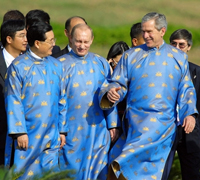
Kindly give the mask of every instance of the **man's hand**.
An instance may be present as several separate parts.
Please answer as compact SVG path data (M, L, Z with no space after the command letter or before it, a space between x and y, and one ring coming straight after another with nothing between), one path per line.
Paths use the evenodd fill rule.
M17 141L19 148L22 148L26 150L28 149L28 136L29 135L25 134L23 135L22 135L18 137L17 136Z
M122 88L120 87L116 88L112 88L108 91L107 96L108 100L113 103L114 103L119 100L120 96L117 92Z
M185 132L186 133L188 134L193 131L194 127L195 127L196 121L194 117L189 115L190 116L185 117L182 127L186 127L184 128Z
M115 128L109 130L111 138L111 141L114 142L118 139L119 135L119 130Z
M64 134L60 134L60 141L61 139L60 149L61 151L62 147L66 144L66 139Z

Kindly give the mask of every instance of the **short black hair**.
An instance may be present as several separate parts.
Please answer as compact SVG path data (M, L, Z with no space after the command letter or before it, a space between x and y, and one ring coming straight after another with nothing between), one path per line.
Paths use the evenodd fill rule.
M134 24L133 24L131 28L130 33L131 40L134 38L138 39L142 34L141 23L139 22Z
M5 21L1 26L1 41L3 46L5 47L7 42L6 38L8 37L6 36L10 36L13 40L15 37L15 35L17 31L21 31L21 30L25 29L25 22L22 20L7 20L9 21Z
M87 24L86 20L82 17L78 16L74 16L70 17L70 18L66 20L65 25L65 29L69 32L71 20L74 18L78 18L82 19L85 23L86 24Z
M25 18L23 14L18 10L9 10L11 11L7 11L4 15L3 18L3 22L10 20L25 20Z
M46 40L46 36L45 33L50 31L52 30L52 26L50 24L43 22L34 22L36 23L32 24L33 25L29 27L27 31L27 38L29 46L31 47L33 46L35 41L37 40L40 41L44 41Z
M107 56L107 60L112 59L110 58L114 58L118 55L122 55L125 51L129 49L129 47L124 41L120 41L115 43L111 46L111 47L109 51Z
M178 39L182 39L186 40L189 46L192 46L192 42L193 44L192 39L192 35L188 30L184 29L179 29L175 31L171 34L170 39L170 44L173 40Z
M27 13L25 18L26 22L26 28L30 27L33 23L38 22L44 22L50 24L50 17L48 13L42 10L36 9L34 10L32 10Z

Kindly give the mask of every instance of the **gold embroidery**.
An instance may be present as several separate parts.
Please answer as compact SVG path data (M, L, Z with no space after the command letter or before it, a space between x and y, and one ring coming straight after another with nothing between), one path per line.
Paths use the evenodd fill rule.
M176 64L175 67L175 69L179 70L179 68Z
M38 133L35 137L36 139L40 139L41 137L40 133L39 135Z
M140 64L136 66L137 69L141 67L141 64Z
M91 85L92 83L92 81L88 81L87 80L86 85Z
M137 61L136 60L137 59L132 60L131 64L133 64Z
M79 87L79 84L78 83L74 83L73 86L74 87Z
M19 121L15 123L15 126L22 126L22 125L21 121Z
M28 176L33 176L34 175L33 171L29 171L28 174Z
M84 113L82 117L85 118L89 116L87 113Z
M44 84L46 83L42 80L40 80L39 79L38 84Z
M41 114L36 114L35 116L36 118L40 118L41 116Z
M143 130L145 131L149 131L149 128L148 127L144 127Z
M168 64L165 60L163 63L164 66L167 66Z
M156 85L154 83L150 83L149 86L150 87L154 87Z
M48 105L46 101L42 101L41 106L47 106Z
M43 127L47 127L47 123L43 123L42 126Z
M162 75L162 73L161 72L157 72L156 75L157 77L161 77Z
M155 62L150 62L149 64L150 66L154 66L155 64Z
M31 67L25 66L24 69L26 71L28 71L30 68Z
M81 96L86 96L87 94L84 90L81 94Z
M170 53L168 53L168 57L174 58L172 57L174 56Z

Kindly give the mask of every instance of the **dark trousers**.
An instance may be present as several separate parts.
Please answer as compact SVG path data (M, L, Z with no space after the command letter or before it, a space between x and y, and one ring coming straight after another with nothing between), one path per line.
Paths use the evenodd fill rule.
M163 180L167 180L170 172L176 150L178 154L181 167L182 180L200 180L200 152L195 152L189 153L187 152L185 138L181 138L184 137L183 130L181 126L178 126L177 128L177 132L176 136L175 141L169 155L165 165L163 174L162 179ZM200 139L199 142L200 144Z
M4 166L4 161L5 153L5 149L3 148L4 149L0 149L0 167Z
M200 180L200 152L187 153L186 148L186 146L184 142L179 142L177 148L177 150L181 167L182 180ZM200 144L200 139L199 142Z

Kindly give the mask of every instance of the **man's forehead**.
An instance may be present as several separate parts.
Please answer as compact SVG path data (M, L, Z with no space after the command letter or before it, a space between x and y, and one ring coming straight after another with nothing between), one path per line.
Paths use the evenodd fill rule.
M54 38L54 34L52 30L45 33L47 39L49 39Z
M83 28L77 28L74 33L76 37L77 36L84 35L89 35L91 38L91 33L90 29L86 28L82 29Z
M26 33L26 29L25 28L22 30L16 31L16 34L19 34Z

